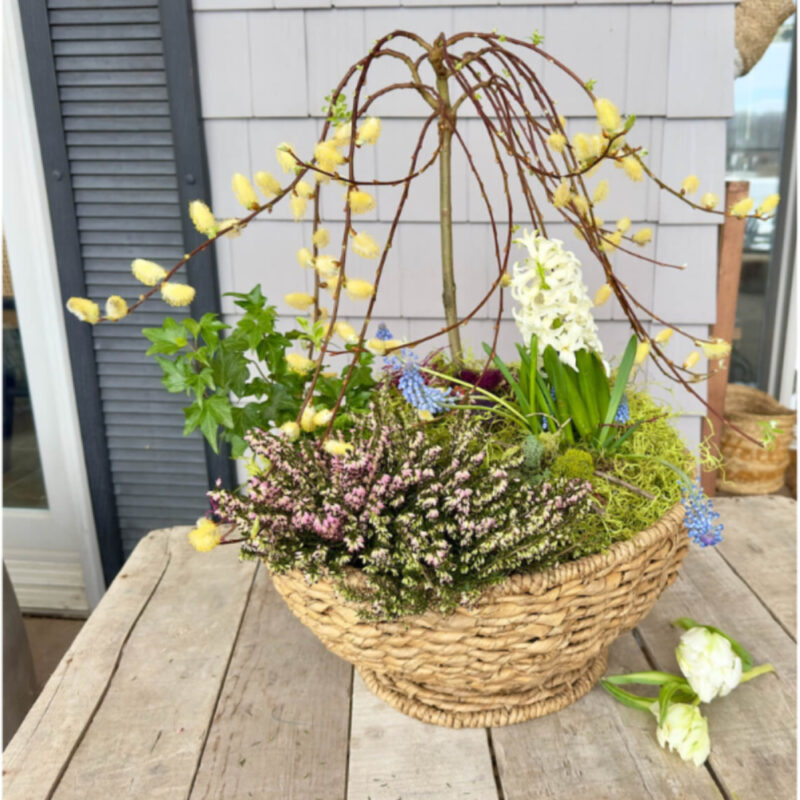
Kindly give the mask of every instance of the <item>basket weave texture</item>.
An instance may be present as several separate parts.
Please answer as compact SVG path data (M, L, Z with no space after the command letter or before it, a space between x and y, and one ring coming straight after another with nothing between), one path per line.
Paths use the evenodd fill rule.
M470 608L460 607L449 617L433 611L395 621L375 622L360 619L354 606L338 598L332 582L324 580L309 585L298 571L272 575L273 583L294 614L333 652L355 665L370 690L401 712L429 723L455 728L497 726L525 721L563 708L587 693L605 671L608 646L622 633L631 629L648 613L663 590L673 582L689 544L683 523L684 509L679 503L652 526L629 540L612 545L607 552L585 557L544 571L510 576L507 580L486 590ZM350 579L358 582L361 576L355 569Z
M722 469L717 485L721 490L740 495L760 495L777 491L784 485L785 473L790 461L789 447L794 437L793 429L796 423L796 412L783 406L771 396L753 387L731 384L726 389L724 412L725 419L759 442L764 434L762 424L774 421L781 432L775 437L774 446L766 449L748 440L728 425L723 427L720 443L720 449L723 461Z

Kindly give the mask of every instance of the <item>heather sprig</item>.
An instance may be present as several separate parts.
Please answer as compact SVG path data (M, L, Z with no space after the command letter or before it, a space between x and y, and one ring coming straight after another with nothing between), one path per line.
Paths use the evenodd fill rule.
M552 562L571 545L569 523L584 515L589 507L589 483L577 480L556 480L531 486L521 472L524 457L518 447L496 454L480 425L465 425L463 415L453 414L436 425L420 425L413 409L393 403L384 391L348 434L353 449L336 456L317 448L311 440L292 441L267 432L250 432L249 443L256 457L270 466L251 475L245 496L222 490L210 493L224 521L235 523L248 539L243 546L245 556L263 558L276 573L298 568L311 581L330 575L345 598L360 603L363 616L383 619L424 612L429 607L445 613L477 596L484 587L503 580L510 574ZM348 566L361 570L362 583L348 581Z

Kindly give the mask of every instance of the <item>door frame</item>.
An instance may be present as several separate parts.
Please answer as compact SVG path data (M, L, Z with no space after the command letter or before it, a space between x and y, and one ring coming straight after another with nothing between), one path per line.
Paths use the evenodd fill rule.
M19 8L16 2L3 3L3 77L4 103L3 150L3 220L27 374L48 503L48 509L3 509L4 555L22 607L26 607L26 596L52 598L51 610L77 612L91 610L99 601L105 589L70 362L54 240ZM77 577L82 578L82 592L75 584Z

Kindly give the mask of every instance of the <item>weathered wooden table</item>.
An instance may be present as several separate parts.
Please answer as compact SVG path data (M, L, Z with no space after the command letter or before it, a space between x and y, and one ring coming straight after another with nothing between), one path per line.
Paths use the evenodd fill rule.
M745 685L708 707L713 752L705 768L697 768L658 748L652 717L617 704L598 687L568 709L538 720L504 728L455 731L426 725L401 715L370 694L349 665L330 654L287 610L262 567L238 562L230 547L198 555L187 546L184 529L155 531L140 544L60 664L4 754L5 800L36 800L40 798L245 798L387 800L419 798L576 798L726 798L776 800L795 797L796 620L795 597L795 501L781 497L718 500L726 527L725 542L715 550L692 549L678 578L638 629L618 640L611 650L610 673L651 668L676 669L674 650L678 635L668 622L684 614L721 627L750 647L758 663L770 661L777 671Z

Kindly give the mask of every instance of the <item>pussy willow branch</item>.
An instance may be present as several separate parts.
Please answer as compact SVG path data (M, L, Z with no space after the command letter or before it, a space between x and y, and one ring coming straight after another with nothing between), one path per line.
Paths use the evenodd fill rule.
M525 170L537 180L549 200L560 181L568 181L574 194L584 197L589 212L582 216L575 202L556 210L561 218L575 226L598 261L615 296L638 337L651 343L652 358L661 371L697 397L682 369L670 360L645 328L636 310L688 337L678 326L669 324L643 306L617 278L608 256L613 249L609 231L597 226L592 198L583 180L605 161L634 157L650 180L694 209L725 216L726 212L706 209L664 183L644 163L637 148L621 141L624 131L606 136L604 149L595 160L579 162L568 139L560 156L564 166L559 166L547 139L554 130L567 137L554 103L534 71L511 47L522 49L545 59L575 81L593 104L596 96L568 67L536 45L512 37L466 32L446 39L443 34L431 45L413 33L398 30L379 39L369 53L350 67L331 96L332 109L355 73L359 72L350 118L353 134L349 140L347 176L322 172L316 164L297 159L299 167L293 181L272 200L251 210L248 215L221 230L174 265L163 280L168 282L180 267L222 235L247 225L255 216L270 209L294 189L301 177L311 170L348 185L402 185L403 192L377 272L376 293L391 244L412 181L445 155L441 143L428 163L417 171L416 165L428 122L417 143L409 174L394 181L362 180L355 173L355 132L358 121L376 99L400 90L415 90L434 111L430 119L438 117L448 143L455 138L465 155L489 214L499 273L484 297L466 316L449 315L445 328L405 345L410 347L455 330L473 318L498 288L507 268L515 214L503 157L511 158L531 222L546 236L545 220L525 175ZM475 108L487 134L501 172L508 210L508 222L505 247L501 249L494 212L478 169L458 129L454 109L468 102ZM347 242L354 231L348 202L332 313L303 402L298 420L311 399L326 355L331 354L330 343L346 278ZM379 58L396 59L410 70L411 81L376 89L361 106L358 102L371 66ZM374 294L336 406L337 412L365 341L376 296ZM415 59L386 45L391 39L406 40L419 46L423 52ZM431 62L437 74L437 89L422 83L419 68L425 60ZM481 43L477 51L455 56L452 47L471 38ZM314 230L320 225L319 198L324 185L320 180L314 194ZM315 269L313 317L318 320L320 279ZM447 82L453 77L463 93L451 104ZM673 266L623 248L615 248L657 266ZM132 312L161 287L161 281L128 309ZM496 348L503 303L501 294L492 351ZM481 103L478 92L485 92L494 122ZM507 76L499 74L490 59L496 59ZM322 139L326 138L331 119L323 126ZM547 125L530 112L537 108Z

